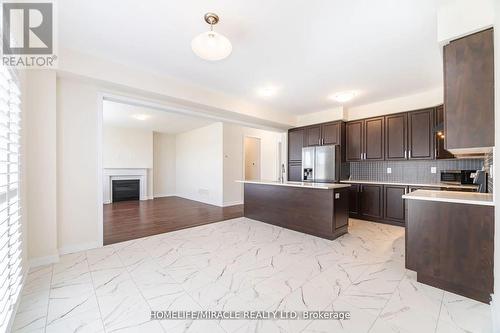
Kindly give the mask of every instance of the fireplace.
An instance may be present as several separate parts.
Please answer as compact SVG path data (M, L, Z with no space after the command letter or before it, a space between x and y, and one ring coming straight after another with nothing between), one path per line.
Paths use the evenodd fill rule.
M127 179L125 180L112 180L112 202L135 200L140 200L140 179Z
M141 169L135 168L131 169L119 168L104 168L103 171L103 203L108 204L118 200L114 199L113 190L113 182L117 181L126 180L132 180L139 181L139 200L144 200L153 199L148 196L149 191L149 187L148 182L149 182L148 173L151 171L147 169Z

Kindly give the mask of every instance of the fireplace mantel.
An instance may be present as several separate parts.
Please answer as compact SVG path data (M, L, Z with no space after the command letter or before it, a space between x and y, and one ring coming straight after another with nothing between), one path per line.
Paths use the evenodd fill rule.
M108 204L113 202L112 197L112 180L121 180L138 179L140 182L140 200L148 200L148 169L134 168L104 168L103 175L103 200L104 204Z

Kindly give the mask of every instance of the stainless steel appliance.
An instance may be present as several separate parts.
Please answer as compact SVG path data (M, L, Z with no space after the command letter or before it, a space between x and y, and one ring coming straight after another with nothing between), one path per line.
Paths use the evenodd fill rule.
M324 145L326 146L308 147L302 149L302 181L323 182L336 182L340 180L340 162L341 160L340 145Z
M475 173L476 175L476 170L442 170L441 173L440 177L440 181L444 183L455 184L473 184Z
M487 193L488 191L487 177L487 173L483 170L476 170L474 176L473 183L479 185L478 190L478 192L483 193Z

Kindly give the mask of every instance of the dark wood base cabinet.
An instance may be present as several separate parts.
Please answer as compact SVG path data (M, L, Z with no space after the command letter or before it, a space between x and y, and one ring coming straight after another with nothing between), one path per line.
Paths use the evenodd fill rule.
M490 206L463 204L417 200L407 200L408 210L408 217L406 229L406 268L417 272L417 281L486 303L490 302L493 291L494 208Z
M391 185L367 184L351 184L349 191L349 217L354 218L400 226L404 226L405 222L405 203L402 197L407 191L407 186Z
M244 216L248 218L332 240L346 233L348 228L348 207L349 203L348 188L324 189L316 189L285 186L245 183L244 188Z

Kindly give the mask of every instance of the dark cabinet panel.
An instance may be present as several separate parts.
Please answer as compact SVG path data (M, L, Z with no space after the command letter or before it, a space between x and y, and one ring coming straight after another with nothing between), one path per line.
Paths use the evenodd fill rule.
M445 142L447 150L469 148L494 147L494 67L493 30L489 29L454 41L444 47L444 82L445 104Z
M435 114L435 127L439 129L433 133L434 137L435 145L435 155L436 159L451 159L455 156L445 149L445 144L446 134L444 131L444 109L443 105L436 107Z
M375 218L378 219L383 217L383 185L370 185L364 184L361 186L360 199L360 205L361 217Z
M386 160L402 160L407 159L407 113L399 113L401 114L389 115L385 117L385 154Z
M334 195L334 204L335 226L335 230L342 228L347 228L349 216L349 213L350 195L347 189L346 188L335 190Z
M361 184L352 184L349 188L349 213L350 217L358 217L360 212L359 211L359 204L360 188Z
M293 129L295 130L290 130L288 133L288 152L289 162L294 161L298 161L300 162L302 158L302 149L304 145L304 134L305 130L303 129Z
M364 122L364 160L384 160L384 117L378 117L376 118L366 119Z
M309 146L316 146L321 145L321 126L316 126L306 127L306 145Z
M406 186L384 185L384 219L389 220L403 224L405 223L405 200L401 197L406 193L407 189Z
M411 159L432 159L433 157L433 109L424 109L426 110L413 111L408 113L408 157Z
M289 164L288 171L288 180L291 181L302 181L302 168L301 164Z
M323 124L321 129L322 137L322 144L326 145L337 144L341 144L341 122L335 122L333 123Z
M358 121L354 121L346 123L346 161L358 161L362 159L363 147L363 131L364 123L363 119Z
M417 200L408 200L407 241L406 245L407 251L407 267L417 272L417 281L483 302L490 303L493 290L494 278L493 274L494 248L494 207L488 206Z

